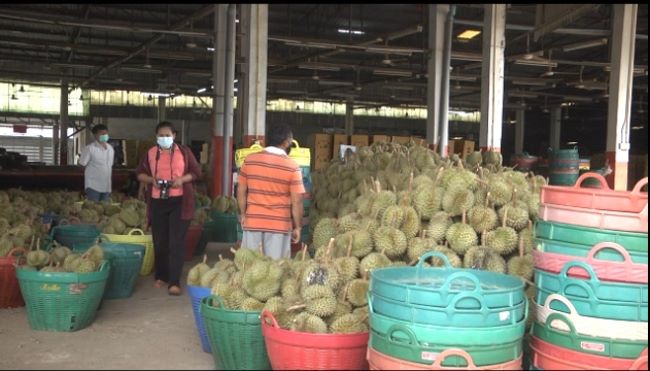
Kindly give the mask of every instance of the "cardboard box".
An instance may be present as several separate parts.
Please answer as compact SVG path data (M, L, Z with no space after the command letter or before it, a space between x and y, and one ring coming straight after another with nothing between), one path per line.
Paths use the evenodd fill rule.
M380 142L389 143L390 141L390 136L382 135L373 135L371 138L371 143Z
M330 161L330 157L314 157L314 161L313 170L316 171L322 170L327 167Z
M350 144L348 136L345 134L334 134L333 139L332 157L337 156L339 152L341 144L346 145Z
M314 134L312 148L316 149L317 148L326 148L331 149L333 139L332 135L328 134Z
M405 145L408 144L411 138L408 136L392 136L391 142L392 141L393 143L397 143Z
M416 136L411 136L411 141L412 139L415 143L420 145L426 148L428 147L427 143L425 138L420 137Z
M464 140L459 142L457 145L456 151L463 160L465 160L467 156L473 152L475 147L475 142L470 140Z
M200 159L200 164L207 164L209 161L209 147L208 143L204 143L201 148Z
M366 135L352 135L350 138L350 145L352 145L358 147L358 148L368 146L369 144L369 137Z

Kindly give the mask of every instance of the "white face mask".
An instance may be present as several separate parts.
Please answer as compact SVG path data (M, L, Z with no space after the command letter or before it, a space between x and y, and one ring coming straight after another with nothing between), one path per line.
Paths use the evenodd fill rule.
M173 144L173 137L157 137L157 143L161 148L166 149L170 149Z

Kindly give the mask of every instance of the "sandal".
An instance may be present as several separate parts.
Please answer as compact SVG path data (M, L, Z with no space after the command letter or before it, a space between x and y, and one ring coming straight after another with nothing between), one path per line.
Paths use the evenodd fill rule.
M169 287L168 291L169 295L178 296L179 296L183 293L182 292L180 287L176 285L173 285Z
M164 287L166 283L163 281L158 279L158 280L155 281L153 285L156 288L162 288Z

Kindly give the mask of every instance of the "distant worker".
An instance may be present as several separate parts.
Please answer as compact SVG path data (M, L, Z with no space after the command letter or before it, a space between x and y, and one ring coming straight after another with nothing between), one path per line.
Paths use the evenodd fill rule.
M82 151L79 159L78 164L85 167L84 176L84 185L86 196L89 200L107 202L110 196L112 185L112 168L114 161L114 149L108 142L109 138L108 129L105 125L99 124L94 126L91 130L96 140L87 145Z
M291 129L286 125L278 125L270 129L266 138L268 146L262 151L247 156L241 168L238 178L237 198L241 212L241 222L243 231L242 248L257 249L262 246L264 254L276 260L290 256L291 250L291 242L296 243L300 241L303 213L303 193L305 193L301 172L297 163L288 157L291 150L293 137Z
M171 122L163 121L158 124L155 130L157 145L148 150L136 170L137 177L139 182L146 184L145 196L148 206L148 224L151 228L155 252L155 287L161 288L167 283L169 295L181 295L180 279L184 262L185 250L185 236L195 211L195 202L193 182L201 178L202 173L194 155L189 147L174 143L175 135L175 130Z

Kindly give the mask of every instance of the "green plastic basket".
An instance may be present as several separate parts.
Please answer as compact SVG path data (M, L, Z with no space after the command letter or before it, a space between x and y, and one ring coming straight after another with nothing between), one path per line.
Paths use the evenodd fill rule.
M200 313L207 332L213 355L216 369L243 370L272 369L267 354L264 338L261 331L260 312L239 311L226 309L222 299L217 296L208 296L201 301Z
M215 210L211 210L211 216L212 220L205 223L204 228L208 241L219 242L233 243L237 241L237 236L238 214L221 213Z
M436 355L449 348L441 345L420 342L409 327L401 325L395 325L390 328L388 334L383 334L373 330L370 331L369 346L381 353L402 360L424 364L432 365ZM509 362L519 358L522 352L522 342L519 338L509 343L481 346L462 346L460 348L470 354L475 365L478 366L486 366L499 364ZM467 367L467 363L464 358L456 356L450 356L443 361L442 366L449 367ZM406 335L406 339L401 339L394 336L399 333Z
M69 225L59 225L51 229L50 234L51 239L55 240L59 243L70 248L71 249L77 251L84 251L86 250L95 244L100 234L100 232L95 225L87 224L71 224Z
M145 249L143 260L140 271L140 275L147 276L153 272L155 263L155 253L153 239L152 235L146 234L140 229L132 229L127 235L109 234L103 234L102 236L110 242L117 243L141 244Z
M528 299L526 302L525 316L522 320L515 324L511 324L502 326L484 327L455 327L439 325L430 325L414 324L406 321L402 321L379 314L374 309L370 298L368 302L370 328L376 332L386 334L395 325L400 325L405 327L409 327L417 339L421 342L447 348L454 347L483 346L493 346L497 344L507 344L521 339L525 332L525 327L528 316ZM405 341L409 339L402 335L394 334L395 338Z
M139 275L145 251L144 246L138 244L120 243L102 243L101 246L104 250L105 254L111 265L111 271L104 295L104 299L114 299L127 298L131 296Z
M30 326L33 330L68 332L80 330L90 325L93 321L103 296L105 287L110 273L110 265L108 261L104 261L97 272L87 273L68 273L60 272L46 273L35 271L20 267L16 271L22 294L26 304L27 315Z
M637 359L648 345L647 339L644 341L637 341L588 336L577 333L573 324L569 318L559 313L552 313L547 317L545 325L534 320L532 330L532 334L542 340L561 347L577 351L577 352L593 354L601 356L610 357L632 359ZM566 332L550 326L555 319L564 322L570 330Z
M551 240L559 242L567 242L573 244L585 245L590 247L601 242L614 242L619 244L631 252L633 251L648 254L648 233L638 233L591 228L561 223L549 222L538 219L535 228L535 233L537 237L547 240Z

